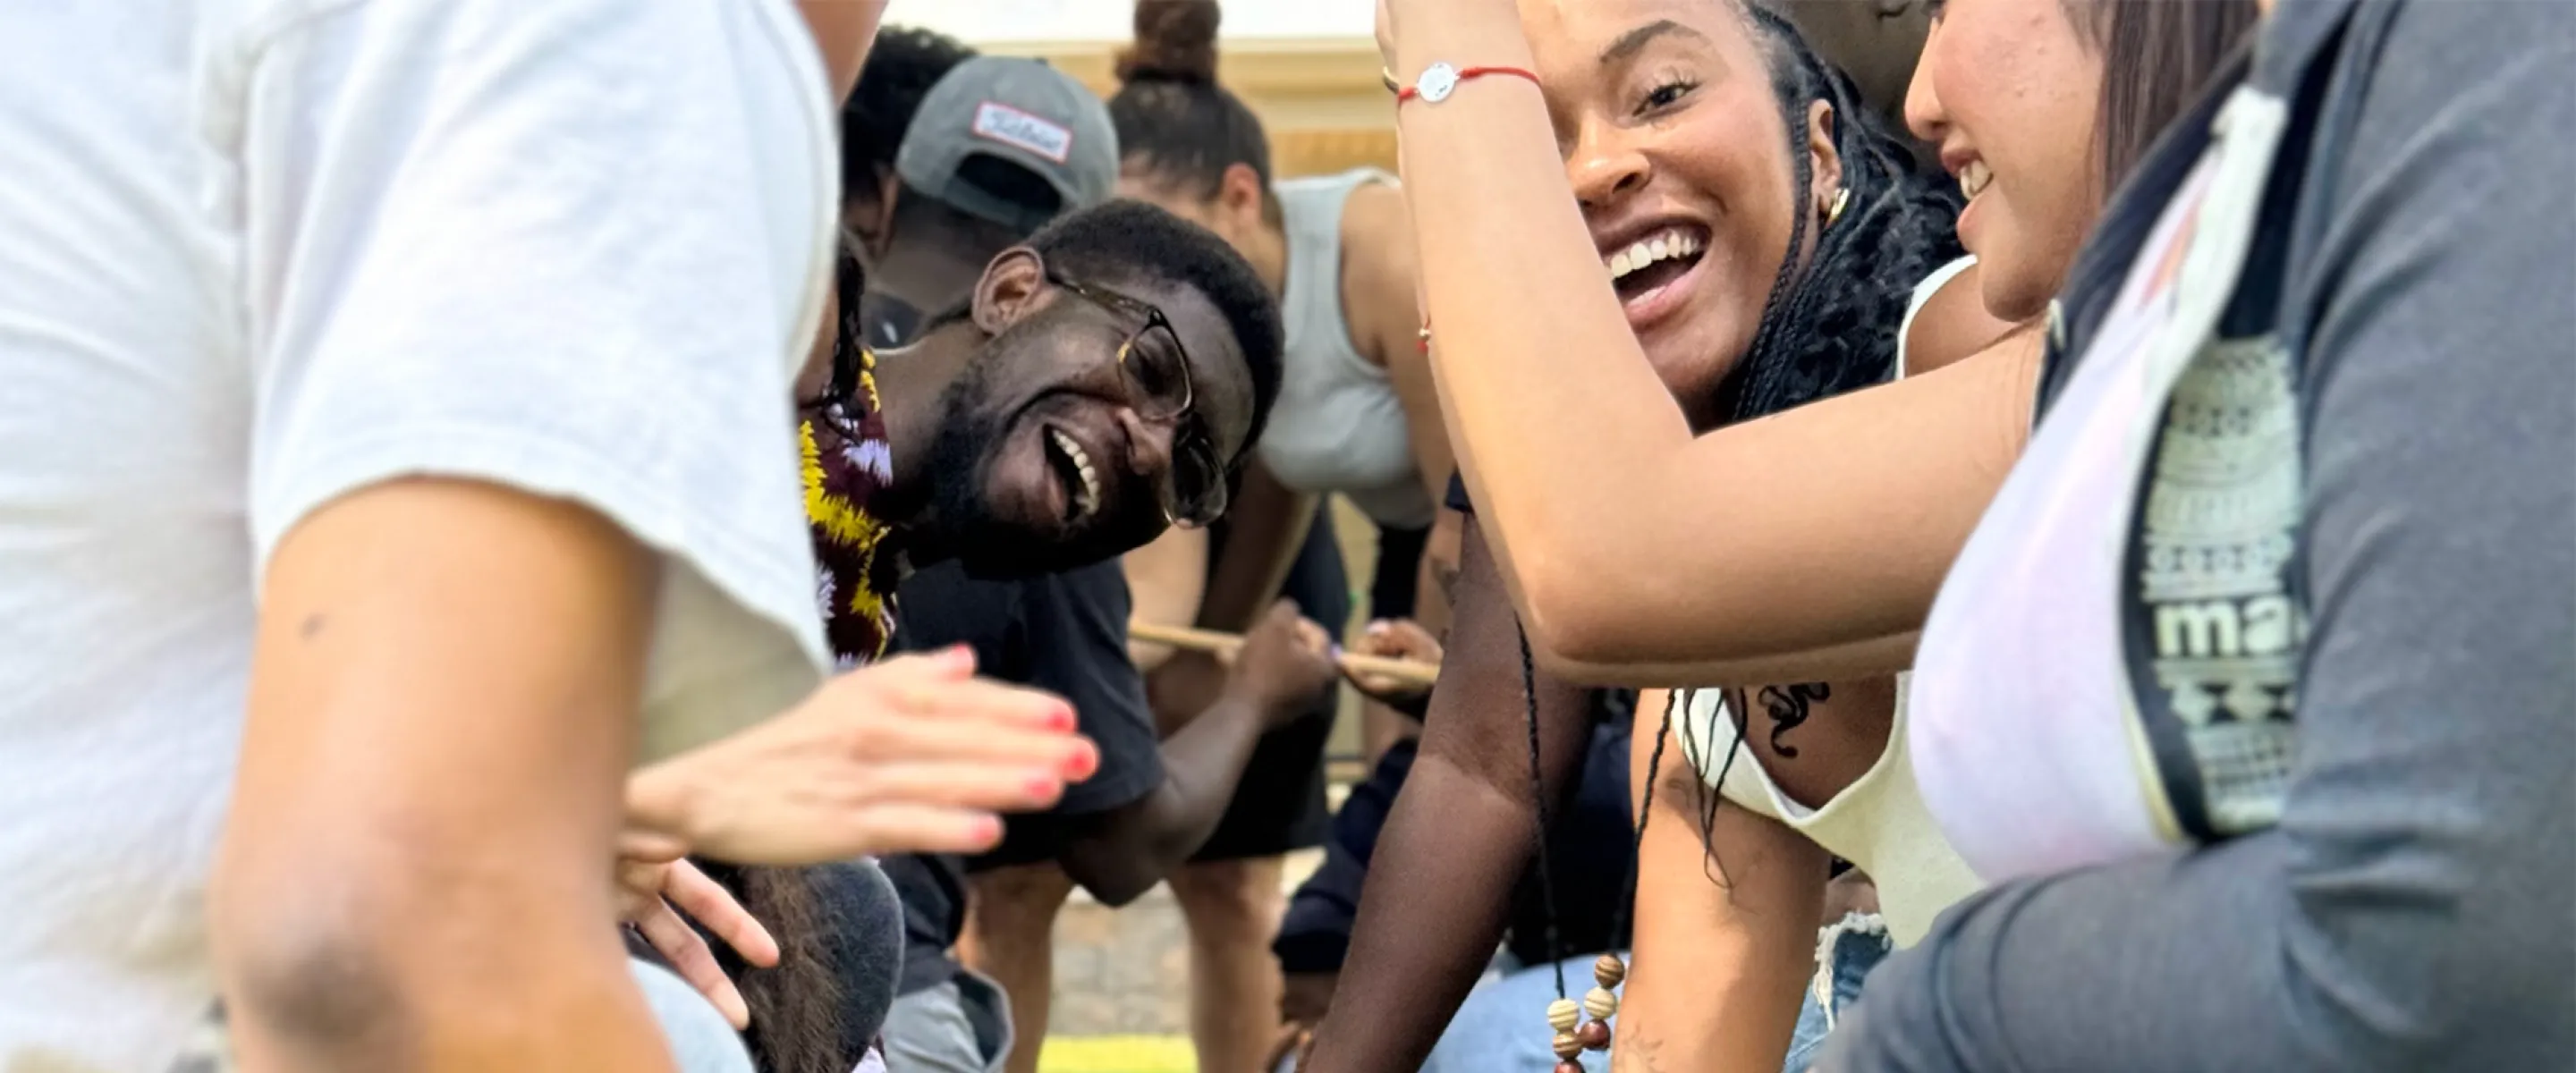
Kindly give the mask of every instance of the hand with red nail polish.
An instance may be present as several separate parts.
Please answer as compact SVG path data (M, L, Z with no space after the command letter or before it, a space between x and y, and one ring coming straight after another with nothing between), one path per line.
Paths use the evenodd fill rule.
M1097 749L1076 733L1070 705L1053 695L974 678L972 653L958 649L896 659L841 675L781 717L638 772L628 781L629 826L683 844L688 852L748 865L795 866L875 854L981 852L999 840L997 814L1052 807L1067 783L1087 778L1098 766Z

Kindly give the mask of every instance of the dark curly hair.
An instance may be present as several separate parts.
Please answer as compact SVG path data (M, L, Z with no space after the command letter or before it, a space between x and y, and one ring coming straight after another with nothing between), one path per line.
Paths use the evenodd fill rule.
M917 27L883 27L871 48L855 88L842 111L842 187L844 199L853 191L872 188L882 175L892 173L899 149L923 98L936 83L959 64L978 55L976 50L949 36Z
M1749 349L1711 400L1684 400L1687 411L1708 412L1697 403L1711 403L1722 424L1763 416L1887 380L1895 371L1900 326L1916 285L1938 267L1963 255L1954 230L1961 204L1954 186L1919 168L1911 144L1896 134L1881 114L1865 106L1852 80L1816 55L1787 17L1758 0L1728 0L1765 59L1785 129L1794 182L1791 236ZM1813 216L1806 201L1814 178L1807 141L1809 107L1819 100L1832 106L1831 140L1840 159L1847 200L1841 214L1817 236L1814 252L1802 261ZM1519 640L1532 785L1542 832L1551 825L1541 774L1533 656L1524 630ZM1672 722L1667 711L1650 757L1621 914L1610 930L1621 934L1634 897L1635 871ZM1695 802L1704 846L1711 840L1724 769L1700 785ZM1550 919L1550 957L1555 958L1554 893L1543 879L1540 890ZM1538 849L1542 876L1550 869L1544 837ZM1742 694L1731 693L1728 706L1742 718ZM1795 687L1823 699L1821 687Z
M1260 179L1266 220L1276 226L1281 210L1272 189L1273 174L1268 137L1259 119L1238 97L1217 82L1217 38L1222 15L1216 0L1138 0L1134 12L1134 41L1117 59L1116 72L1122 86L1107 102L1125 164L1141 168L1160 181L1203 199L1215 196L1227 168L1241 163Z
M1910 144L1864 103L1851 79L1815 55L1790 21L1767 5L1733 0L1764 54L1789 138L1797 205L1790 242L1748 353L1733 375L1725 417L1730 422L1772 413L1888 379L1894 371L1899 326L1917 283L1938 267L1963 255L1954 229L1961 202L1954 186L1920 170ZM1803 204L1813 171L1805 144L1810 104L1824 100L1833 110L1831 139L1841 160L1848 201L1839 219L1816 236L1816 249L1803 265L1796 255L1807 240L1812 215Z
M1077 280L1112 285L1163 282L1199 292L1222 313L1242 352L1252 381L1252 422L1242 450L1247 454L1257 442L1280 391L1285 333L1276 299L1249 263L1219 236L1144 202L1120 200L1068 214L1049 224L1026 242L1051 268Z

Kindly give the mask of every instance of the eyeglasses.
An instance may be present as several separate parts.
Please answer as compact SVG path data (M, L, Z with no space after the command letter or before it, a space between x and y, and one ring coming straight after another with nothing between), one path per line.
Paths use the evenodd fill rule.
M1189 363L1179 334L1159 307L1114 291L1073 282L1049 270L1047 280L1132 326L1116 351L1115 363L1131 404L1142 420L1173 424L1171 479L1162 491L1165 518L1176 525L1203 527L1221 518L1228 503L1227 472L1219 450L1194 412L1195 394Z

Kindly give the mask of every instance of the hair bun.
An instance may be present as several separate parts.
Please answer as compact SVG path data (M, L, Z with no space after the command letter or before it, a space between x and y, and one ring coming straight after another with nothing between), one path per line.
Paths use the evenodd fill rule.
M1222 14L1217 0L1137 0L1134 16L1134 43L1117 57L1116 74L1122 83L1157 80L1191 83L1214 83L1218 59L1217 38Z

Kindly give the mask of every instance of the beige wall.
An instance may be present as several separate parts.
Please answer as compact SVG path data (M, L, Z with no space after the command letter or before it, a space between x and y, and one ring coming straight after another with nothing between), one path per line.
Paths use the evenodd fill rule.
M1382 85L1376 44L1364 38L1262 39L1227 41L1219 77L1259 114L1273 142L1274 166L1282 178L1325 173L1368 164L1393 170L1396 162L1392 102ZM986 46L988 52L1042 57L1105 95L1116 88L1112 67L1115 43L1085 41L1061 43L1003 43Z

